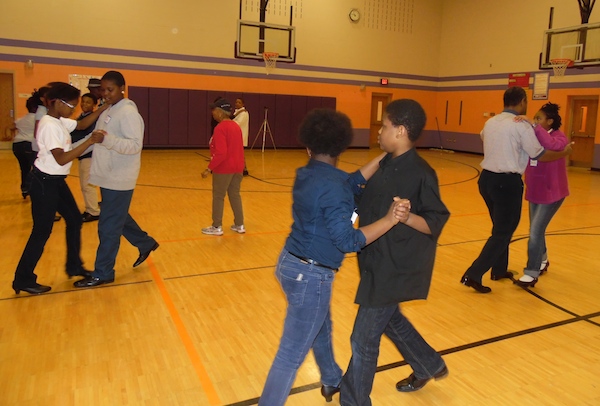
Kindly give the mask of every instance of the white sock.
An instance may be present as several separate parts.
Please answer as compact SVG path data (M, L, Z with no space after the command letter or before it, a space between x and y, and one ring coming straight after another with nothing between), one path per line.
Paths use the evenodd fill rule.
M529 283L535 280L536 279L529 275L524 275L518 280L525 283Z
M544 269L546 266L548 262L547 258L545 261L544 259L541 263L540 267L540 271Z

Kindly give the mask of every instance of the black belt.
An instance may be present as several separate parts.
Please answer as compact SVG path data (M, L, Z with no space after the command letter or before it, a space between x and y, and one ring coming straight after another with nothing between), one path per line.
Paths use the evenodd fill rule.
M326 268L336 272L338 271L338 268L334 268L327 265L322 264L312 259L306 258L295 254L288 251L289 254L306 263L314 265L320 267Z
M68 176L66 175L53 175L45 173L39 170L37 167L33 166L31 170L32 173L42 178L43 179L64 179Z

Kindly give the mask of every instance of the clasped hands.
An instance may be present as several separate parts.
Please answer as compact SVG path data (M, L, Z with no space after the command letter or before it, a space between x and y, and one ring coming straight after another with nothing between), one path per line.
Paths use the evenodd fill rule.
M394 224L401 223L405 223L409 220L411 205L410 200L401 198L397 196L393 198L393 201L388 212Z
M91 135L89 139L90 140L92 144L98 143L102 143L106 134L107 134L106 131L102 130L94 130Z

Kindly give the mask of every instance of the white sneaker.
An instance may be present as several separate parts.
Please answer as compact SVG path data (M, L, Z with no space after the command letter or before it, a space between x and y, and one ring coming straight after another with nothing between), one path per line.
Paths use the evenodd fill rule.
M217 227L209 226L211 227L202 228L202 230L201 230L203 234L213 235L217 235L218 236L223 235L223 231L221 226Z
M235 225L230 226L231 230L244 235L245 231L244 225L237 226Z

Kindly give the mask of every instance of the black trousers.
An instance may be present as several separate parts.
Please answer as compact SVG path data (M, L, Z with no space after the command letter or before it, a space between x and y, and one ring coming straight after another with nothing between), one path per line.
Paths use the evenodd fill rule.
M508 249L513 234L519 223L521 215L523 190L523 183L520 173L496 173L483 170L478 181L479 191L487 206L493 225L491 234L478 257L468 269L466 273L472 279L481 282L482 277L491 267L493 275L500 276L507 272L509 253Z
M53 176L42 173L34 167L31 172L31 183L30 188L31 206L33 222L33 228L16 270L13 285L21 288L34 286L37 279L34 270L43 252L46 243L52 231L56 211L62 216L66 224L66 240L67 244L66 267L67 274L74 274L82 268L82 262L80 255L82 218L73 196L63 176Z
M28 182L27 178L31 169L34 154L31 147L31 142L25 141L20 142L12 143L12 149L13 153L17 159L19 164L21 175L21 193L27 193L29 188Z

